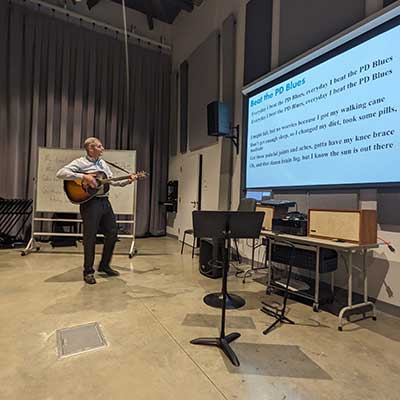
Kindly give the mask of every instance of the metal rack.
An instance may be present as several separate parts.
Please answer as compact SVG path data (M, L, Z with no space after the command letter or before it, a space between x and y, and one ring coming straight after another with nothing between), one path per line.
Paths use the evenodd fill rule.
M35 231L36 223L45 222L75 222L79 224L83 223L83 219L73 219L36 217L35 202L31 201L33 213L31 238L28 243L25 249L21 252L21 256L25 256L34 251L40 251L40 246L36 239L37 237L44 236L75 237L82 238L84 234L80 233L69 232L63 233L43 230ZM135 244L136 215L136 198L137 188L135 187L135 203L133 215L131 220L116 220L117 224L124 224L131 225L131 234L118 234L118 238L128 238L132 239L130 249L128 253L129 258L131 258L138 253ZM97 237L105 237L101 234L98 234ZM136 187L137 182L133 182ZM35 195L36 193L36 183L35 186Z
M17 241L20 234L23 230L27 221L32 213L32 200L20 199L0 199L0 243L8 246ZM16 232L12 231L16 230Z
M296 248L310 251L315 253L315 260L313 272L315 279L307 279L302 276L302 281L309 284L309 289L301 290L291 290L289 287L288 292L291 294L308 300L313 301L313 310L318 312L322 297L321 293L329 292L329 298L333 300L334 292L334 272L322 272L320 266L321 257L320 259L321 247L317 246L294 243L292 241L288 242ZM276 244L280 246L288 246L283 239L275 238L276 239L269 238L268 243L268 264L270 267L268 271L268 284L267 289L269 292L272 288L280 290L284 290L282 284L278 281L274 279L274 269L272 266L273 261L280 263L279 259L274 261L274 255L273 245ZM330 273L330 285L322 283L320 279L322 273ZM308 267L306 270L310 270ZM301 269L301 267L296 267Z
M262 231L262 236L267 237L269 241L269 250L268 265L271 266L271 259L272 243L278 243L284 241L291 242L295 247L302 246L313 247L316 253L315 278L315 286L313 300L314 302L313 307L314 311L318 311L319 307L319 299L321 282L320 281L320 268L319 257L321 248L326 248L335 250L343 256L346 261L348 269L347 284L348 299L347 306L342 307L339 313L338 320L338 330L342 332L343 326L343 318L348 311L359 310L364 310L362 313L365 317L365 308L371 308L373 320L376 320L376 315L375 304L368 299L368 266L366 260L366 256L367 252L379 247L379 243L368 244L364 245L348 242L335 242L331 240L323 239L307 236L298 236L286 234L278 234L268 231ZM362 255L363 301L355 303L353 300L353 255L357 253ZM273 285L271 268L268 269L267 292ZM331 288L333 291L333 276L331 282Z

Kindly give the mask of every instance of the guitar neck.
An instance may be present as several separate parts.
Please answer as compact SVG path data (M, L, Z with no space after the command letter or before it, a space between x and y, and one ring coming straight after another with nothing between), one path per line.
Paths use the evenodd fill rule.
M133 175L124 175L126 176L122 176L113 178L102 179L100 180L102 184L110 183L112 182L125 180L132 176Z

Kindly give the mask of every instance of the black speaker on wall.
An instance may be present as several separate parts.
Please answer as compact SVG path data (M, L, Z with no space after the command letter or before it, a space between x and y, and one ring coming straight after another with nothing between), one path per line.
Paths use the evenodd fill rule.
M208 104L207 109L208 133L209 136L225 136L231 134L230 123L230 116L229 107L224 103L217 101L215 101Z

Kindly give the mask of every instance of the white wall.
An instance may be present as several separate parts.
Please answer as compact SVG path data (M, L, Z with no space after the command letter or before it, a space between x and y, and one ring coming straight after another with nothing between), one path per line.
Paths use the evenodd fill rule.
M380 300L393 305L400 306L400 263L399 259L400 245L400 237L399 226L395 227L383 226L378 231L378 237L381 237L390 242L396 250L396 253L393 253L385 246L380 247L379 250L373 252L373 258L370 262L369 267L369 286L375 292L371 292L372 296Z
M196 7L191 14L182 12L174 22L172 30L173 54L173 69L178 70L181 63L188 58L193 51L206 39L211 32L217 29L221 29L223 21L232 13L237 17L236 56L236 72L235 83L236 97L234 115L234 125L242 123L241 88L243 83L245 11L247 0L206 0L200 7ZM218 209L220 186L221 151L222 139L215 145L186 154L179 154L179 137L177 143L177 156L171 157L169 167L169 179L179 179L181 166L184 158L191 154L203 154L202 206L202 210L214 210ZM240 156L235 153L233 163L236 179L232 189L233 198L232 207L236 209L238 202L240 181L236 177L240 177ZM179 210L171 226L167 227L167 233L178 236L181 225Z
M187 157L198 154L203 154L203 168L202 191L202 210L216 210L218 207L218 190L220 182L219 170L220 164L220 143L205 149L187 153L182 155L171 158L169 164L169 180L178 180L178 182L182 182L182 167ZM167 234L173 235L178 237L183 230L187 228L187 221L184 221L179 211L182 205L180 203L178 198L178 212L175 214L170 214L167 229ZM179 198L185 197L180 192L182 185L178 186L178 194ZM197 179L197 177L193 177L193 179Z
M220 28L224 19L232 12L237 18L235 95L235 113L234 118L235 124L242 124L242 107L241 88L243 83L245 22L245 13L247 0L206 0L201 7L196 8L191 14L182 13L175 22L172 29L173 53L173 69L178 69L180 64L202 43L213 30ZM371 295L382 301L393 305L400 306L400 261L397 253L392 253L385 247L380 247L369 260L370 272L369 286ZM218 209L219 178L218 173L221 159L220 152L221 144L219 143L213 146L197 151L204 156L205 175L207 175L207 191L203 191L202 195L204 209ZM274 0L272 35L272 65L276 67L279 54L279 18L280 0ZM240 156L235 153L233 163L232 196L232 209L236 209L239 201L240 191ZM379 227L379 236L391 242L400 252L400 228L384 227ZM177 139L178 155L171 158L169 168L170 179L179 179L179 170L182 160L188 155L179 155L179 138ZM382 0L366 0L366 16L382 9ZM346 288L346 272L342 269L336 276L336 283L340 286ZM179 211L172 226L167 228L168 233L178 235L179 223ZM356 291L361 293L362 283L361 278L356 277L353 283ZM246 243L242 241L240 250L250 258L251 252ZM262 254L260 252L257 257L261 261Z

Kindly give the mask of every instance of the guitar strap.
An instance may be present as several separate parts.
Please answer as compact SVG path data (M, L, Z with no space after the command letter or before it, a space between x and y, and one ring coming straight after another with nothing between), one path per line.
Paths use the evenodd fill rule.
M130 174L132 173L119 166L111 162L104 159L105 162L110 165L128 174Z

